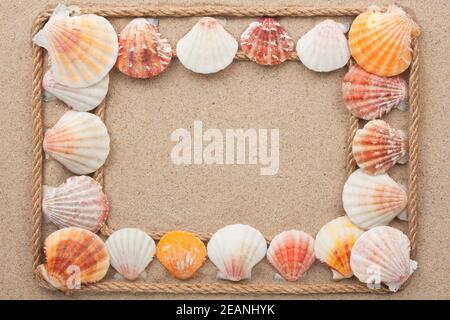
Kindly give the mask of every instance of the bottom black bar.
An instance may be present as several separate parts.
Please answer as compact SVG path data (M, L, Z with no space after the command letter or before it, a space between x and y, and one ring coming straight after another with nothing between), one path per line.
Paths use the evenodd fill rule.
M133 301L127 300L113 301L77 300L67 297L73 300L51 301L0 301L0 306L3 312L10 308L14 314L22 312L44 312L47 316L50 309L52 314L59 315L66 313L70 315L79 314L94 316L98 314L103 320L107 316L125 316L129 319L132 314L143 314L145 319L153 319L157 316L174 319L209 319L248 318L295 319L304 317L308 314L337 316L339 314L356 312L358 308L365 313L376 313L381 312L393 316L398 315L404 318L409 314L414 314L416 309L422 309L428 306L432 307L435 312L440 307L444 308L444 301L396 301L392 300L376 301L354 301L348 300L344 301L332 300L229 300L225 301L213 300L166 300L162 301L150 300Z

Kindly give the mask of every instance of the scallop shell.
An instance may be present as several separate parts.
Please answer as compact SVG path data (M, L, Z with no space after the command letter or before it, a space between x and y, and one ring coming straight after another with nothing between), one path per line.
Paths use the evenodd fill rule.
M259 231L248 225L236 224L229 225L215 232L207 245L208 257L215 265L219 269L218 278L234 281L238 281L251 278L251 273L252 269L257 263L263 259L266 254L267 248L267 244L265 238Z
M407 102L407 84L401 77L381 77L367 72L357 65L353 65L345 75L342 86L343 96L347 109L356 117L366 120L370 120L380 118L395 108L406 111L408 107Z
M44 186L43 193L42 210L45 217L60 228L69 227L79 227L94 232L100 230L107 218L109 210L109 204L107 196L103 193L101 185L89 176L74 176L68 178L65 182L58 187L54 188L49 186Z
M65 103L70 107L78 111L88 111L92 110L102 102L108 91L109 81L109 77L107 74L100 82L85 88L73 88L62 85L55 81L52 70L50 68L46 73L43 79L43 87L46 92L46 97L48 101L54 96Z
M135 280L139 277L146 278L145 269L152 260L155 254L155 243L153 239L144 232L138 229L132 228L125 228L114 232L106 241L106 245L111 259L111 264L116 271L127 280Z
M349 33L349 44L352 55L356 62L365 70L380 76L393 76L398 75L406 70L409 66L412 60L413 55L412 44L412 39L418 37L420 33L420 27L399 7L391 4L386 11L376 6L371 6L354 20Z
M330 72L344 67L348 62L350 58L350 52L345 34L349 28L348 24L338 23L332 20L328 19L318 24L300 38L297 43L296 50L300 60L309 69L318 72Z
M320 261L326 263L329 267L330 265L334 280L339 280L352 277L353 275L350 265L351 250L355 242L364 232L356 226L346 217L340 217L333 220L322 227L316 237L314 250L316 256Z
M194 72L205 74L215 73L225 68L232 63L238 49L238 42L224 28L216 19L209 17L204 17L181 39L178 41L176 49L178 60L188 69Z
M275 267L280 274L281 277L288 281L296 281L306 273L315 260L314 249L314 239L309 235L302 231L294 230L285 231L274 237L270 244L267 254L268 261Z
M374 176L366 174L360 168L349 176L345 184L343 190L343 206L348 216L355 224L364 229L369 229L375 227L389 224L395 217L403 214L407 204L407 194L403 187L386 174L382 174Z
M372 229L366 232L358 239L353 248L351 258L351 266L356 277L362 282L366 283L369 288L377 288L382 283L388 285L390 291L395 292L405 283L417 268L417 262L410 259L410 242L407 236L400 231L394 228L386 226L381 226Z
M193 277L198 269L204 264L206 257L206 249L204 244L198 237L191 233L183 231L173 231L164 235L160 240L157 246L157 258L161 263L175 278L185 280Z
M109 147L110 139L106 127L100 118L93 114L86 112L67 111L52 128L46 131L43 143L43 147L46 154L57 160L69 170L76 174L88 174L93 172L100 168L104 163L109 153Z
M273 18L263 17L252 23L250 25L241 35L240 42L243 52L248 58L257 63L263 65L277 65L282 63L289 58L294 48L294 40L290 37L285 29Z
M38 266L38 270L46 281L51 285L59 290L66 291L79 288L81 284L91 283L99 281L104 277L109 267L109 257L107 249L103 241L95 234L87 230L75 227L64 228L52 233L45 241L44 245L46 257L46 263Z
M69 9L63 5L58 5L50 19L45 25L43 29L39 31L33 39L34 43L44 48L48 51L55 80L62 85L74 88L81 88L90 86L102 80L112 68L116 62L118 50L118 44L117 35L112 25L104 18L93 14L69 17Z
M365 125L363 129L357 130L352 145L352 150L353 156L358 165L365 173L373 175L384 174L393 166L398 162L403 163L407 162L408 147L407 136L404 131L394 129L385 122L381 120L372 120Z
M119 36L119 51L116 65L121 72L131 77L138 78L150 78L158 75L166 69L170 62L172 57L172 51L170 43L167 39L162 37L158 30L158 23L156 19L135 18L122 31Z

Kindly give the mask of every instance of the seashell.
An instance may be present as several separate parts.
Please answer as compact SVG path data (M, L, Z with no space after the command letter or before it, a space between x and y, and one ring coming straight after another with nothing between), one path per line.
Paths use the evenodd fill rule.
M365 173L373 175L384 174L393 166L397 163L407 163L408 147L407 136L404 131L394 129L385 122L381 120L372 120L365 125L363 129L357 130L352 145L352 150L353 156L357 164Z
M369 288L378 288L381 283L388 285L390 291L395 292L405 283L417 268L417 262L410 259L410 242L407 236L400 231L394 228L386 226L380 226L372 229L364 233L356 242L352 250L351 259L351 266L356 277L362 282L366 283Z
M44 185L42 205L42 210L45 217L60 228L69 227L79 227L94 232L100 230L107 218L109 211L109 204L107 196L102 192L102 186L89 176L73 176L68 178L65 182L56 188Z
M287 32L274 18L263 17L252 23L242 34L240 38L240 42L243 52L248 58L257 63L263 65L277 65L282 63L289 58L294 48L294 40L289 36Z
M66 6L59 4L55 10L49 20L33 39L35 44L44 48L48 51L55 81L63 85L74 88L81 88L90 86L102 80L112 68L116 62L118 50L118 44L117 35L112 25L104 18L93 14L69 17L69 10Z
M347 109L356 117L366 120L372 120L383 116L395 108L405 111L408 109L407 98L407 84L401 77L381 77L367 72L357 65L353 65L345 75L342 86L343 96Z
M160 262L175 278L185 280L193 277L198 269L204 264L207 254L205 246L199 238L190 232L180 231L173 231L164 235L160 240L157 246L157 257Z
M106 127L100 118L93 114L86 112L67 111L52 128L46 131L43 143L43 147L46 154L57 160L69 170L76 174L88 174L94 172L104 164L109 153L109 148L110 139Z
M315 260L314 249L314 239L309 235L302 231L294 230L285 231L275 236L271 242L267 252L268 261L276 268L280 275L276 275L276 279L281 277L288 281L296 281L306 273Z
M352 277L353 275L350 265L351 250L355 242L363 233L363 231L353 224L346 216L334 219L322 227L316 237L314 250L317 258L322 262L326 263L331 269L334 281Z
M248 225L237 224L233 224L220 229L214 233L207 245L208 255L209 258L219 270L217 277L224 280L238 281L251 278L251 272L253 267L265 257L267 249L267 244L265 238L259 231Z
M120 276L116 275L115 279L120 279L122 277L128 280L135 280L140 277L144 279L146 278L145 269L152 260L155 254L156 249L154 240L144 232L135 228L123 228L113 233L106 241L106 246L108 250L112 267L118 272Z
M364 229L369 229L375 227L389 224L395 217L403 214L407 204L407 194L403 187L392 179L388 174L382 174L373 176L364 173L360 168L350 175L344 186L342 196L344 209L353 223Z
M108 92L109 80L109 75L107 75L97 83L85 88L73 88L63 85L62 85L55 81L52 70L50 68L46 73L43 79L43 87L45 90L45 99L48 101L55 97L62 101L75 110L80 111L88 111L92 110L102 102Z
M345 66L348 62L350 58L350 52L345 34L349 28L349 24L338 23L332 20L328 19L318 24L301 37L297 43L296 50L300 60L309 69L318 72L327 72L336 70Z
M231 34L227 32L218 20L210 17L204 17L181 39L178 41L176 49L178 60L188 69L194 72L205 74L215 73L225 68L232 63L238 49L238 44Z
M349 44L352 55L356 62L365 70L380 76L392 76L399 75L409 67L413 57L412 40L420 35L420 27L407 15L403 9L395 5L391 5L385 10L375 6L371 6L354 20L349 33Z
M58 230L47 237L44 244L46 259L46 263L38 266L38 270L46 281L54 287L62 291L67 291L73 289L79 289L81 284L91 283L99 281L105 276L109 267L109 257L107 249L103 241L95 234L87 230L75 227L71 227Z
M119 51L116 65L121 72L131 77L144 79L156 76L166 69L170 62L172 57L172 51L170 43L167 39L162 37L158 30L158 20L154 19L136 18L129 23L122 31L119 36Z

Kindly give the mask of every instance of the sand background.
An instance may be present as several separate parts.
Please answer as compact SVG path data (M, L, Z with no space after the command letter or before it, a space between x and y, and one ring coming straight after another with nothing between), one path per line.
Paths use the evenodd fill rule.
M289 62L270 70L248 62L236 62L224 71L212 76L196 75L185 69L177 60L173 60L168 70L153 80L139 81L128 78L114 69L112 73L106 121L112 140L112 149L106 165L106 189L111 201L110 225L116 228L130 226L151 230L182 229L207 232L231 223L249 223L271 237L284 229L296 227L315 235L322 225L343 213L340 196L345 177L345 143L347 128L347 113L341 101L340 85L345 69L319 76L298 63ZM30 32L33 19L47 5L55 5L58 1L0 1L0 27L1 51L0 75L3 85L0 95L1 106L0 201L0 299L127 299L254 298L250 296L161 295L128 295L76 294L71 297L41 289L32 278L30 234L31 230L31 59ZM450 298L450 236L449 198L450 114L448 110L450 68L449 17L450 7L447 0L429 1L396 1L413 12L422 29L421 45L421 102L419 192L418 269L408 287L395 295L326 295L290 296L282 298L347 299L351 298L396 299ZM259 176L259 166L197 166L177 167L170 162L170 133L177 128L192 129L194 120L202 120L205 128L280 128L280 170L276 176ZM165 19L160 22L160 30L173 44L195 23L196 18ZM259 5L365 6L374 3L385 4L390 2L354 0L350 1L258 1ZM319 20L311 18L281 18L281 22L296 40ZM45 167L45 182L52 185L60 184L69 173L54 161L47 161ZM329 281L330 275L328 268L317 263L303 281L308 284ZM60 103L45 104L45 126L51 126L67 109ZM252 281L256 283L272 283L273 270L265 263L261 263L254 270ZM227 29L237 38L253 18L236 19L228 20ZM153 1L162 4L256 4L251 1L210 1L205 2L193 1ZM153 262L149 272L151 281L173 282L157 262ZM209 261L192 282L211 282L216 272ZM399 128L407 128L407 114L396 110L386 119ZM406 165L390 171L399 180L406 178ZM114 4L118 1L76 1L67 4ZM128 22L126 18L111 21L118 31ZM147 4L151 1L131 1L127 4ZM278 296L263 295L254 297L273 298ZM405 225L394 223L401 229Z

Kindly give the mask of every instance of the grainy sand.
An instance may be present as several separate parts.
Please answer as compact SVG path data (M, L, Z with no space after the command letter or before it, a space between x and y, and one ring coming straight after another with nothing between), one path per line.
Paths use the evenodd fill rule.
M140 81L129 79L116 70L112 71L106 123L111 133L112 150L106 165L106 188L111 200L110 224L114 227L135 226L153 230L187 229L197 231L211 231L230 223L250 223L271 237L286 228L300 228L313 235L328 221L342 214L341 189L345 179L344 167L347 114L341 101L340 86L345 69L321 76L307 70L299 63L289 62L277 68L264 68L248 62L236 62L224 71L209 77L192 74L175 59L165 72L154 80ZM32 278L30 240L31 218L31 64L30 31L33 19L44 6L58 1L17 1L0 3L0 36L2 41L0 71L3 87L0 93L1 108L0 197L0 284L0 299L65 299L65 295L41 289ZM390 298L395 299L450 298L449 274L450 220L448 209L450 138L448 127L450 122L448 82L450 78L448 0L427 1L395 1L410 8L422 28L421 47L421 116L419 190L418 269L408 287ZM257 166L199 166L177 167L170 162L170 133L177 128L192 129L193 120L202 120L206 128L278 128L280 132L280 170L276 176L260 176ZM173 44L195 23L195 18L161 19L160 30ZM95 298L189 299L206 297L201 295L88 295L74 294L70 299ZM320 19L282 18L281 22L296 40ZM60 184L68 174L54 161L47 161L45 168L45 182L52 185ZM317 263L302 282L315 283L331 280L328 268ZM252 282L272 283L273 269L263 262L254 269ZM50 127L66 109L58 102L45 105L45 124ZM302 1L305 5L328 6L364 6L378 1ZM149 270L151 281L174 282L155 260ZM229 19L227 29L237 38L252 19ZM395 110L386 119L398 128L407 128L407 114ZM213 282L215 270L208 262L194 281ZM367 295L314 295L307 298L358 298L381 299L387 296ZM298 5L298 1L271 1L259 1L263 5ZM400 179L406 177L406 165L392 170L393 177ZM241 4L252 1L220 1L208 0L210 4ZM159 1L165 4L195 4L199 1ZM112 21L117 30L122 29L127 19ZM130 1L130 5L146 3L150 1ZM218 295L207 298L232 298ZM105 0L98 3L119 3ZM91 0L76 3L95 3Z

